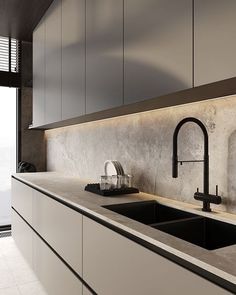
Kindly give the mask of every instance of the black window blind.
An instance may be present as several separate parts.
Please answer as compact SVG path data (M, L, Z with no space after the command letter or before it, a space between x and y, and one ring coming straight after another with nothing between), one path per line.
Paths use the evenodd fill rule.
M20 43L18 40L11 38L4 37L0 37L0 71L7 72L15 73L19 73L20 71Z

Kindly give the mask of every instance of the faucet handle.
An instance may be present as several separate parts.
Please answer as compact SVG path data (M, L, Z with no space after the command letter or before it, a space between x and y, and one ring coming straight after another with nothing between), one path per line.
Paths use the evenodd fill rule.
M216 185L216 196L218 196L218 185Z
M197 192L199 192L199 188L197 186Z

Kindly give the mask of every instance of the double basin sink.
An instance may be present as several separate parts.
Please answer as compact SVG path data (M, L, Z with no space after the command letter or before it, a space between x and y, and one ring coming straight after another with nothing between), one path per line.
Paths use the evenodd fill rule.
M103 206L103 207L137 221L184 240L208 250L213 250L236 244L236 225L231 224L204 217L166 206L152 200L150 201L146 201L131 203L120 204Z

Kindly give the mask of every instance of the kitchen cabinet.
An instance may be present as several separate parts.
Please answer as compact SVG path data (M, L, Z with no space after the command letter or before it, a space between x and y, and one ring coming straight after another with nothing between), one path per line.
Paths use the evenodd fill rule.
M19 249L35 273L49 295L66 295L64 294L77 295L82 294L82 284L79 280L52 251L32 230L16 212L12 210L12 235Z
M118 295L123 294L142 294L157 295L157 289L160 294L190 294L227 295L231 293L179 265L169 260L91 219L51 197L14 179L13 183L14 199L18 190L18 197L22 202L29 202L23 195L29 195L28 187L32 192L33 198L32 223L31 228L25 221L24 211L15 202L12 211L12 234L17 245L47 291L49 295L79 294L88 295L93 293ZM89 290L81 282L86 282L95 292ZM15 213L21 210L21 214Z
M75 211L69 208L24 184L12 178L12 206L48 243L79 275L82 275L82 215Z
M12 206L15 210L12 210L12 235L19 249L42 283L49 295L62 295L66 294L75 295L82 294L82 283L57 255L60 255L78 274L82 275L82 216L77 212L67 207L24 184L12 178L12 188L13 194L12 201ZM54 253L49 247L33 230L33 229L44 239L57 254ZM32 229L24 220L31 221Z
M192 0L181 0L177 1L169 0L124 0L124 103L127 104L151 98L186 89L192 87Z
M195 0L194 3L194 85L197 86L225 79L235 77L236 75L236 61L235 57L236 47L236 0L230 0L225 1L217 0Z
M61 0L54 0L48 10L45 16L45 124L46 124L62 120L61 119Z
M33 267L33 251L32 247L33 239L33 233L29 226L26 223L13 209L12 212L12 216L11 214L12 220L12 236L17 246L20 250L22 254L30 266Z
M43 18L38 25L34 31L33 36L33 126L39 126L44 124L45 108L45 23Z
M33 205L33 192L32 188L24 184L23 183L12 178L11 180L11 184L12 192L11 190L12 196L12 206L18 213L22 215L27 222L32 225L33 223L32 211Z
M85 114L85 0L62 0L62 120L75 117L80 116Z
M183 99L180 94L172 100L169 96L166 104L159 101L164 99L163 95L169 94L205 84L231 78L236 76L236 62L234 56L236 48L235 37L236 33L235 18L236 2L232 0L223 1L219 0L181 0L177 1L166 0L54 0L33 34L33 128L57 122L54 127L112 116L146 110L145 104L139 104L132 108L132 103L146 100L149 109L181 103ZM215 87L219 93L233 93L230 86L225 87L223 83ZM209 94L209 88L202 88L203 97L216 96L214 90ZM186 102L191 101L194 95L198 96L198 91L187 92L189 97ZM124 106L115 111L98 113L119 106ZM98 112L91 116L81 116ZM68 121L76 116L77 120ZM154 101L147 100L156 97Z
M33 190L34 197L33 214L33 226L35 229L47 242L79 275L82 275L82 215L58 202L35 190Z
M34 270L38 278L42 284L49 295L63 295L67 294L72 295L77 295L82 294L82 284L79 279L74 276L74 275L66 266L52 251L38 236L34 234L33 239Z
M129 294L144 295L142 294L157 295L157 289L159 294L189 294L196 295L201 294L216 295L229 295L230 293L180 266L153 252L130 240L84 216L83 219L83 279L94 289L97 294L113 294L111 295Z
M91 113L119 106L123 104L123 0L87 0L86 3L86 114Z

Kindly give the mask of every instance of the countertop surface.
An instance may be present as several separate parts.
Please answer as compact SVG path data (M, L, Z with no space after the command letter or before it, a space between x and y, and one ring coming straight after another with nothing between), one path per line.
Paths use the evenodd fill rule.
M227 222L236 225L236 215L214 210L213 212L209 213L202 212L200 208L201 204L197 205L193 205L149 194L144 193L107 197L100 196L83 190L88 181L72 176L67 176L53 172L39 172L37 173L19 173L12 175L17 179L22 181L41 191L54 196L54 197L67 203L87 213L120 229L176 256L191 263L192 264L229 282L236 285L236 245L210 251L180 239L141 223L101 207L105 205L133 202L145 200L155 200L159 203L175 208L187 211L195 214L204 216Z

